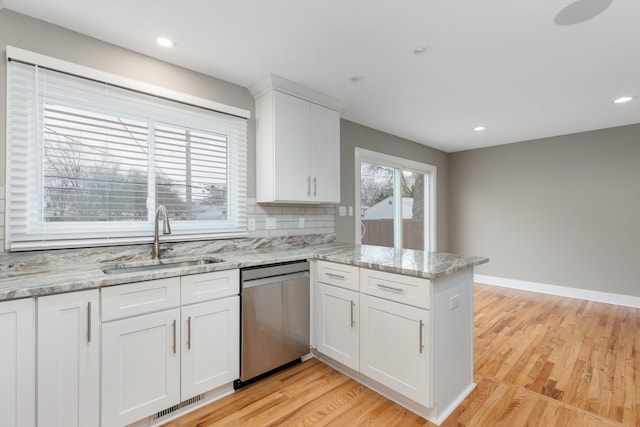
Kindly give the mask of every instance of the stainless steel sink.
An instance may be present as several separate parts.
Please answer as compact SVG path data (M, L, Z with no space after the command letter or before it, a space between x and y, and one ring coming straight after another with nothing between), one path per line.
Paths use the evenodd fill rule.
M177 261L165 260L157 261L151 264L138 265L124 264L120 264L108 265L101 267L102 271L106 274L121 274L159 270L163 269L180 268L205 265L224 261L222 259L214 258L202 258L200 259Z

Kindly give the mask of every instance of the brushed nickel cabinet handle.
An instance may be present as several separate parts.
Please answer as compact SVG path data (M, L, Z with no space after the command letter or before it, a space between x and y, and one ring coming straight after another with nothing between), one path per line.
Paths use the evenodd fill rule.
M311 178L312 177L308 176L307 181L307 185L308 189L307 194L310 198L311 194Z
M350 315L351 321L351 327L353 328L355 324L354 317L354 307L355 305L352 299L350 302L350 307L351 311Z
M174 319L172 323L173 331L173 347L172 345L173 354L176 354L177 349L176 348L176 320Z
M314 188L314 194L313 194L315 198L317 195L317 177L315 177L313 178Z
M190 350L191 348L191 317L189 316L187 320L187 324L188 328L187 329L187 349Z
M423 331L424 323L422 319L420 320L419 335L419 353L422 354L424 348L423 341Z
M344 280L345 278L345 276L332 273L328 272L326 272L325 275L332 278Z
M377 284L377 287L382 288L380 289L386 290L403 293L404 291L404 289L397 287L390 286L382 284Z
M87 305L87 342L90 343L92 338L91 333L91 302L88 302Z

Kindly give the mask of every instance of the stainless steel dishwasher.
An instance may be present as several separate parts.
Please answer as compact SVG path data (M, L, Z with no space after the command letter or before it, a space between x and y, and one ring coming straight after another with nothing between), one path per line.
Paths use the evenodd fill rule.
M309 353L309 264L306 260L287 263L241 269L241 360L240 379L235 384L236 388L268 374L280 368L299 361L301 357Z

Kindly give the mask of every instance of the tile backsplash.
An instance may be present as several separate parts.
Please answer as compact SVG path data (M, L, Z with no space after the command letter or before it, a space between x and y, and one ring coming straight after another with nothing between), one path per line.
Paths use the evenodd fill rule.
M247 215L249 223L249 237L275 237L293 235L330 234L335 233L335 205L331 204L309 205L257 204L255 198L247 198ZM269 220L275 224L275 228L267 228ZM252 221L255 229L251 229Z
M250 238L326 234L335 234L335 205L331 204L311 205L289 205L273 204L265 205L257 204L255 198L247 198L247 215L250 227L248 234ZM5 187L0 185L0 252L4 252L5 224ZM267 221L275 224L275 228L267 228ZM254 229L250 229L253 223Z

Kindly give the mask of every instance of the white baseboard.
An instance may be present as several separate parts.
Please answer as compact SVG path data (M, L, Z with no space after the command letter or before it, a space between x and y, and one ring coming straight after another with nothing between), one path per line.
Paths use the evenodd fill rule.
M474 282L498 286L565 297L580 299L635 308L640 308L640 297L620 294L610 293L598 291L532 282L498 277L474 274Z

